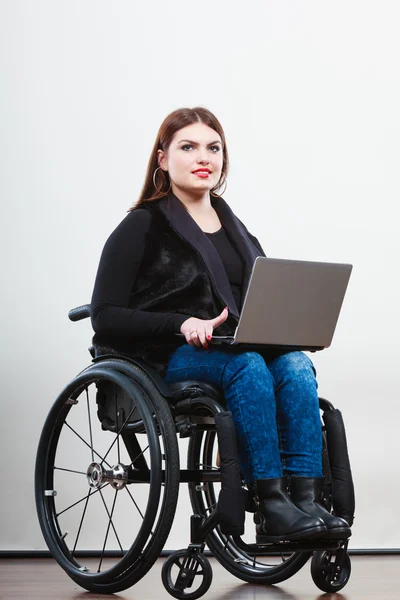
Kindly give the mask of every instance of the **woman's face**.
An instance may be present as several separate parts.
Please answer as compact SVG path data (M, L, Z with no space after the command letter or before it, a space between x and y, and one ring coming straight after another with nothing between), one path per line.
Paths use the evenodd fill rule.
M160 150L158 152L159 164L164 170L168 171L171 182L172 190L183 190L189 193L206 192L214 187L220 179L223 163L222 140L217 132L203 123L195 123L176 132L166 153Z

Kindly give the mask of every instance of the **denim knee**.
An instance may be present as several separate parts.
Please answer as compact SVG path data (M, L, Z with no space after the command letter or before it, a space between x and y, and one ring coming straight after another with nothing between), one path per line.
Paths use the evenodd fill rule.
M282 355L276 358L275 361L280 364L284 368L291 370L289 371L300 372L306 370L312 369L314 374L316 373L313 363L310 359L304 352L300 351L294 351Z
M230 383L233 377L234 378L245 370L251 378L255 377L257 382L261 375L265 375L270 378L270 374L264 359L258 352L252 351L238 353L226 366L222 380L224 387Z
M268 367L273 375L277 385L290 381L294 382L298 381L304 383L306 382L311 383L317 388L316 373L315 367L309 357L301 351L295 351L279 356L268 363Z

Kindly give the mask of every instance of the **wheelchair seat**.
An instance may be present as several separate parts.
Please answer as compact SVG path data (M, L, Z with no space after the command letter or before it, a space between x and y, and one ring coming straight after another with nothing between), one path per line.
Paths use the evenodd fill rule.
M196 380L187 380L174 383L169 383L168 386L171 392L172 397L174 401L178 401L189 398L205 395L220 402L223 398L222 390L209 383Z

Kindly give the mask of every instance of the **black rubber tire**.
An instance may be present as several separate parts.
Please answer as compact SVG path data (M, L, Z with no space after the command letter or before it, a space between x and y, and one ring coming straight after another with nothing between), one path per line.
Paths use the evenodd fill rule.
M291 554L288 558L278 565L268 565L252 560L237 544L234 539L230 538L221 533L218 525L207 537L206 542L210 550L224 568L237 578L250 583L257 583L271 585L284 581L299 571L306 563L312 554L311 552L299 552ZM200 469L199 464L212 465L213 448L216 441L216 431L197 431L195 435L190 438L188 450L188 469ZM201 491L196 490L196 483L189 483L189 494L194 514L209 514L209 508L216 503L217 499L213 483L204 483Z
M124 361L104 361L90 366L82 372L64 388L51 409L43 428L37 453L35 473L35 492L38 517L44 538L53 556L73 580L87 590L100 593L113 593L121 591L134 584L146 574L158 557L168 536L175 513L179 489L179 455L174 422L166 400L162 397L154 384L141 368ZM73 405L69 401L76 399L87 386L102 379L116 384L133 397L141 415L149 440L149 451L152 467L150 479L149 499L138 535L116 565L100 573L87 573L80 570L82 568L65 543L58 525L54 498L45 494L45 490L53 490L54 459L56 455L58 440L65 421ZM165 457L165 482L163 498L160 502L162 480L161 475L163 457ZM163 442L163 456L160 450L160 435Z
M175 552L168 557L165 561L162 568L162 581L165 588L173 597L180 599L191 600L195 600L205 594L211 586L213 575L211 565L207 558L202 553L198 553L191 558L192 564L193 568L193 561L195 561L201 566L202 572L197 575L203 575L203 580L200 586L193 592L186 592L175 587L171 575L172 567L178 563L179 559L186 560L187 550L183 549Z
M334 564L331 560L331 557L336 553L325 551L318 551L315 552L311 562L311 575L314 582L317 587L324 592L333 593L340 591L347 584L351 574L351 563L349 554L345 551L341 567L340 572L336 574L337 579L334 578Z

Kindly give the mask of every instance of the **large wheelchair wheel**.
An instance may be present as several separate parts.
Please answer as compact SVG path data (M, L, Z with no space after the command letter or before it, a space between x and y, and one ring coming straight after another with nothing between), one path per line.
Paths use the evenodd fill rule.
M255 557L250 547L255 545L255 527L252 513L246 513L245 535L238 539L222 534L219 525L208 535L206 541L209 548L218 561L234 576L246 582L271 585L286 580L300 570L308 560L313 552L295 552L288 554L283 552L281 557L261 555ZM189 441L188 454L188 469L217 469L217 439L215 429L205 431L197 431ZM217 506L220 484L207 482L200 485L193 483L189 483L189 491L192 507L195 513L208 516Z
M73 580L87 590L100 593L114 593L127 588L143 577L157 559L169 534L176 508L179 486L179 457L175 426L169 407L152 382L142 369L125 361L107 360L90 366L65 387L53 405L43 428L38 447L35 476L35 491L38 516L44 538L53 556Z

